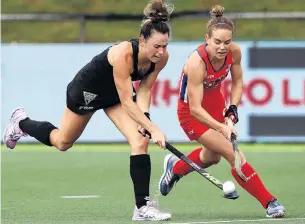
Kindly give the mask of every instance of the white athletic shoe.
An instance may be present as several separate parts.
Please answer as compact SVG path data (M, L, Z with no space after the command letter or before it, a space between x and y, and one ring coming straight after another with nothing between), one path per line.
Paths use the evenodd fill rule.
M274 199L272 200L268 203L267 210L267 215L265 215L269 218L281 218L285 216L285 210L284 206L281 205L277 200L278 199Z
M6 127L3 133L3 141L6 146L11 149L15 148L16 145L19 139L23 136L27 136L27 134L22 131L19 126L19 122L24 119L28 118L27 114L24 110L23 108L16 108L12 113L10 120L10 122Z
M157 209L156 206L156 202L154 201L147 201L147 205L143 206L140 208L138 209L135 205L135 207L132 219L134 221L167 221L171 219L171 214L166 212L162 212Z

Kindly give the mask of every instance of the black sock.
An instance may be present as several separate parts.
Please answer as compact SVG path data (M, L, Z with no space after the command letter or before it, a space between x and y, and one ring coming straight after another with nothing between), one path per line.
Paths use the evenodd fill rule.
M27 118L24 120L20 121L19 126L22 131L31 136L35 138L42 143L49 146L53 146L52 145L50 141L50 134L52 130L56 129L56 127L52 124L50 122L42 121L37 121Z
M130 175L132 179L134 185L134 189L136 205L139 208L145 205L146 205L146 203L149 199L149 189L150 181L151 169L151 165L150 156L146 154L141 154L143 155L134 155L130 156Z

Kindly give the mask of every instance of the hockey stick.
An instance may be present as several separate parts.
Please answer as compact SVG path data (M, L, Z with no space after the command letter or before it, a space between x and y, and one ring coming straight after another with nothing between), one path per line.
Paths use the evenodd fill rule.
M234 167L239 177L245 182L248 180L246 176L243 173L241 167L241 159L240 152L238 148L237 139L236 141L237 136L233 133L231 133L231 142L233 147L235 160L234 161ZM231 119L230 118L226 118L226 121L229 127L234 125Z
M186 163L190 166L198 173L221 190L223 191L223 183L219 180L213 176L211 175L204 169L199 166L191 160L181 152L173 146L170 143L166 142L166 148L172 153L180 159ZM238 198L239 196L237 192L235 191L231 193L222 196L228 199L232 199L234 200Z
M235 159L234 164L234 166L238 175L242 180L246 182L248 180L246 176L243 173L241 167L241 158L237 143L236 138L236 136L233 132L231 135L231 142L233 147Z
M217 187L222 190L223 190L223 186L222 182L217 179L211 175L204 169L200 167L186 156L181 152L173 146L170 143L166 142L166 149L167 149L176 156L183 161L193 168L193 169Z
M170 143L166 142L166 149L193 168L194 170L210 182L218 188L223 191L223 183L219 180L211 175L204 169L199 166L191 160L181 152L173 146ZM237 192L238 191L231 192L233 193L223 195L223 197L224 197L228 199L232 199L234 200L238 198L239 196ZM144 137L147 135L151 136L150 133L149 134L146 130Z

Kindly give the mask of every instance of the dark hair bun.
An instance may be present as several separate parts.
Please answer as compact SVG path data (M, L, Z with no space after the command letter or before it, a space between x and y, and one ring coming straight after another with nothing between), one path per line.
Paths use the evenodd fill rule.
M151 0L145 8L144 10L144 14L145 16L143 20L146 22L146 21L157 22L165 22L169 21L170 17L170 15L173 11L174 10L174 6L170 4L166 4L161 0Z

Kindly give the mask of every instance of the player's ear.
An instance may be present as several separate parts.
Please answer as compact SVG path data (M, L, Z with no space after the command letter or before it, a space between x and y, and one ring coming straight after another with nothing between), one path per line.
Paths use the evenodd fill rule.
M210 38L209 34L206 34L205 37L207 43L208 43Z
M139 44L142 48L144 45L144 44L146 41L143 35L142 34L139 38Z

